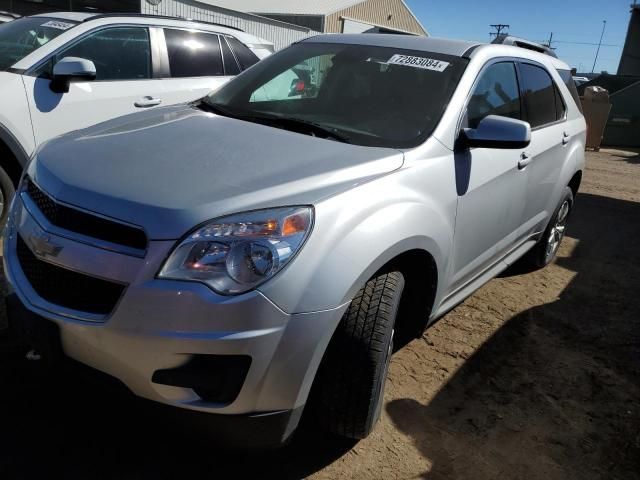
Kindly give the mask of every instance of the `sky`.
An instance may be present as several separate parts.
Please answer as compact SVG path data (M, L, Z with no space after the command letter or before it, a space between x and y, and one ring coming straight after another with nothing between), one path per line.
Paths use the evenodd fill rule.
M580 72L592 72L597 46L605 19L606 27L594 72L607 71L614 74L617 70L630 18L630 5L634 0L443 0L405 0L431 36L488 42L492 24L510 24L509 32L513 35L540 42L548 40L553 32L552 45L559 57Z

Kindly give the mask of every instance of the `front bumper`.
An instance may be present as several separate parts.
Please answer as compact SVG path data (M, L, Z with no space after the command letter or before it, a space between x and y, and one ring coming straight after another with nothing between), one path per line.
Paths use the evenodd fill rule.
M184 409L173 408L156 402L141 403L132 403L130 407L143 407L152 413L156 413L166 427L173 423L177 429L203 433L208 440L219 441L224 447L263 449L283 444L291 437L302 415L303 407L293 409L270 412L242 414L214 414ZM80 392L92 391L114 399L120 398L127 390L121 382L106 374L80 364L65 356L60 348L59 329L57 324L37 315L25 307L14 293L6 297L6 308L15 338L21 344L37 350L42 356L41 362L48 379L54 385L64 384L70 386L64 391L73 396Z
M38 295L27 280L16 254L17 235L26 236L46 232L47 225L40 225L26 209L17 204L8 224L4 245L4 267L6 276L20 301L28 310L55 323L58 327L62 352L71 358L118 379L138 396L181 408L236 417L300 411L304 405L322 355L347 305L316 313L290 314L281 310L262 294L256 290L236 297L222 297L199 283L155 279L162 261L173 247L173 242L151 241L145 258L138 258L103 249L50 233L60 249L55 257L39 257L44 261L85 274L127 283L127 288L113 311L103 319L50 304ZM173 369L187 364L197 355L249 355L251 363L238 395L229 403L215 403L203 400L193 389L156 383L152 379L156 371Z

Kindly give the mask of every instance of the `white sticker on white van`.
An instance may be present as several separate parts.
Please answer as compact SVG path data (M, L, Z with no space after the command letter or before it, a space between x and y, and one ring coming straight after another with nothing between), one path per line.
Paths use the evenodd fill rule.
M449 66L448 62L428 58L403 55L399 54L395 54L386 62L389 64L401 65L441 72L445 70Z
M40 26L44 27L48 27L63 30L67 30L74 26L74 24L60 21L53 21L53 20L45 23Z

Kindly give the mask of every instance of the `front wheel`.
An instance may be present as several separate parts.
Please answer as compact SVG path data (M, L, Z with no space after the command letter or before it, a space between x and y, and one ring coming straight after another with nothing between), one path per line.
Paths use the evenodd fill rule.
M4 227L8 216L10 203L15 193L14 185L11 179L5 171L0 167L0 229Z
M543 268L554 260L556 256L565 233L568 219L573 207L574 199L572 190L568 187L566 187L562 197L542 237L529 253L528 258L530 263L539 268Z
M355 439L365 438L372 430L380 416L383 402L385 384L393 347L394 325L404 286L404 278L400 272L391 272L373 277L356 295L345 313L330 342L316 377L310 400L315 421L323 428L337 435Z

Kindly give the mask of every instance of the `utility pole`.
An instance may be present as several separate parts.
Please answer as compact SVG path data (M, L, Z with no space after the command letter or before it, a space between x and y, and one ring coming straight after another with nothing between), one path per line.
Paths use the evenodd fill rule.
M493 24L489 26L491 27L495 30L494 32L490 32L490 38L498 37L502 32L504 30L508 30L511 26L507 24ZM509 32L504 32L507 33Z
M606 20L603 20L603 26L600 39L598 45L595 57L594 62L591 73L595 73L594 72L598 57L600 48L602 43L602 41L606 26Z

